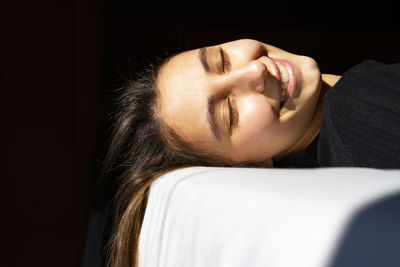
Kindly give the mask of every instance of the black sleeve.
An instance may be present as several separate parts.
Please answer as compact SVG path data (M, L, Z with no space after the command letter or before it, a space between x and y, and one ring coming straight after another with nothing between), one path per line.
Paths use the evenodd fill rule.
M354 167L391 168L400 168L400 64L394 64L388 65L371 60L367 60L355 66L345 73L333 88L325 96L323 105L324 111L318 143L318 162L321 167Z

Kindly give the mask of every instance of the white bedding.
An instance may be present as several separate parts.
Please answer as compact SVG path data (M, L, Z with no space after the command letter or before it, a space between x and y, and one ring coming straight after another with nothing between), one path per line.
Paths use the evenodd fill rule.
M285 267L289 266L304 267L318 267L327 266L346 226L357 211L370 204L390 195L400 192L400 170L382 170L362 168L275 169L192 167L168 173L155 182L152 186L140 236L139 251L140 267L252 267L258 266Z

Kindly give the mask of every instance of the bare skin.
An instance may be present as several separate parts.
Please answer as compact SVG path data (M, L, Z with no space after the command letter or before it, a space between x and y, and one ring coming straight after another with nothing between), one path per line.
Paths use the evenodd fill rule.
M320 97L339 80L340 76L329 74L321 74L318 65L315 60L309 57L292 54L273 46L249 39L243 39L205 48L192 50L176 55L163 66L158 77L159 97L158 106L161 119L182 138L188 142L197 150L226 158L234 164L245 162L262 162L265 166L272 167L272 160L275 156L284 154L300 147L306 147L318 133L322 112Z

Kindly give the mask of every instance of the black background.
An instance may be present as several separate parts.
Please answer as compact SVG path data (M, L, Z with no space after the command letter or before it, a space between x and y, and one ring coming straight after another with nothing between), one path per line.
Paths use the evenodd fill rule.
M94 198L93 190L107 138L109 124L104 118L104 109L108 102L110 90L125 72L139 70L148 60L164 54L242 38L252 38L275 45L293 53L310 55L317 60L322 72L341 74L354 64L370 58L390 64L400 61L400 41L397 8L385 1L353 6L351 2L344 3L324 1L307 4L286 2L282 3L209 3L203 2L183 3L178 5L127 1L64 0L54 1L16 1L5 4L0 11L1 47L0 56L1 122L1 177L2 215L1 222L2 266L79 266L83 257L88 220Z

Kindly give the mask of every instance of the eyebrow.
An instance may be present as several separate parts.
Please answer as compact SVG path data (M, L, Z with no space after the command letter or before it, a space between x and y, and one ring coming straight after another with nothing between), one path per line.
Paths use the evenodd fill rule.
M203 47L199 49L199 51L198 56L201 63L204 69L207 73L209 73L211 72L210 67L207 60L207 48L205 47Z
M219 130L216 124L215 113L215 107L216 99L214 96L210 96L208 100L208 119L210 127L214 135L219 142L221 140Z

